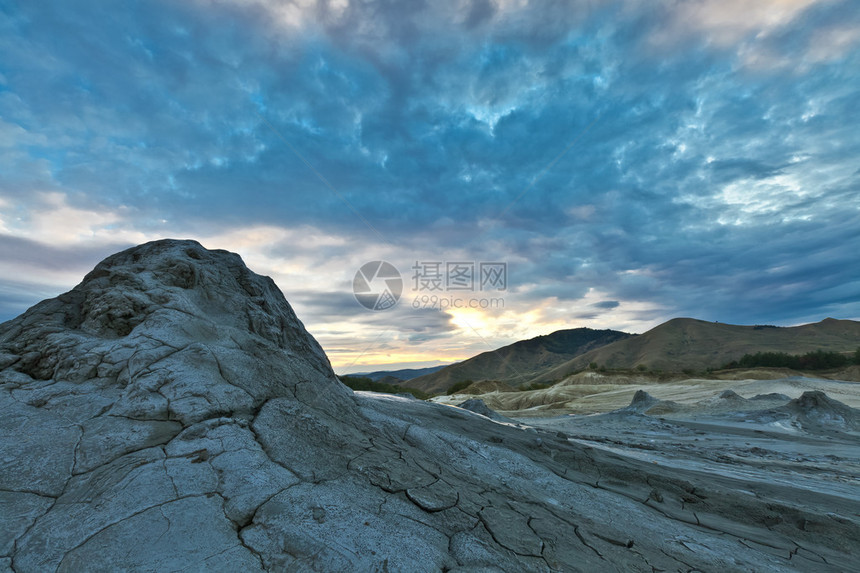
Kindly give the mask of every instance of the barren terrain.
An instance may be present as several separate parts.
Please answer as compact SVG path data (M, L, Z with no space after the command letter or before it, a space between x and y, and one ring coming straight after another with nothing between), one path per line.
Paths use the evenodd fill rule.
M338 381L320 345L310 336L272 280L252 273L235 253L207 250L193 241L164 240L142 245L104 259L74 290L39 304L0 327L0 476L0 572L148 570L191 571L516 571L850 571L860 532L858 492L858 422L854 384L822 380L672 381L585 373L544 391L483 394L498 415L477 399L457 407L386 394L354 392Z

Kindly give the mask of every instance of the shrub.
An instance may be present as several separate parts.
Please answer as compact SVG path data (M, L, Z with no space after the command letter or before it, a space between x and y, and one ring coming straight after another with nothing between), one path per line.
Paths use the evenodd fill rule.
M521 387L517 389L520 391L524 391L539 390L549 388L552 384L534 383L527 386Z
M457 393L460 391L465 389L473 383L472 379L468 379L456 383L451 386L446 392L447 395L452 395Z

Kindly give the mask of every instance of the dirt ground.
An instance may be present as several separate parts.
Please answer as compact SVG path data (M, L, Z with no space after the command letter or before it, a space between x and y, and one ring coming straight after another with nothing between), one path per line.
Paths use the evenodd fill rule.
M734 495L773 498L786 507L803 508L835 526L858 522L860 511L860 383L794 376L780 379L705 380L694 379L657 383L651 380L588 374L570 383L535 392L496 392L474 397L518 424L556 433L576 443L678 474L699 475L714 483L724 483ZM792 517L777 511L772 517L775 524Z

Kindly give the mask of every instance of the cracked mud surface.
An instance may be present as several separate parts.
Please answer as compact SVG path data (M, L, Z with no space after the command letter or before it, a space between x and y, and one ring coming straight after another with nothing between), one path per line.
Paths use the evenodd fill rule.
M75 290L41 304L0 327L0 506L5 521L0 536L0 571L163 570L261 571L300 570L323 571L844 571L853 566L849 554L860 535L856 500L813 491L801 500L792 485L767 484L634 458L591 440L494 421L465 410L398 397L351 392L337 381L321 348L305 330L271 280L249 272L236 254L206 250L191 241L158 241L119 253L101 263Z

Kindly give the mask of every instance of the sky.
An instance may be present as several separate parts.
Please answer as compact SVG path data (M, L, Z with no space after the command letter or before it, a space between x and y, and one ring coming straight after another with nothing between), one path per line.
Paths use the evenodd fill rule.
M125 247L160 238L194 238L207 247L238 251L252 270L272 277L340 373L445 363L558 329L584 326L642 332L678 315L738 324L799 324L831 317L860 320L860 4L853 0L614 0L548 1L520 0L275 0L97 1L0 0L0 321L11 319L35 303L70 289L102 258Z

